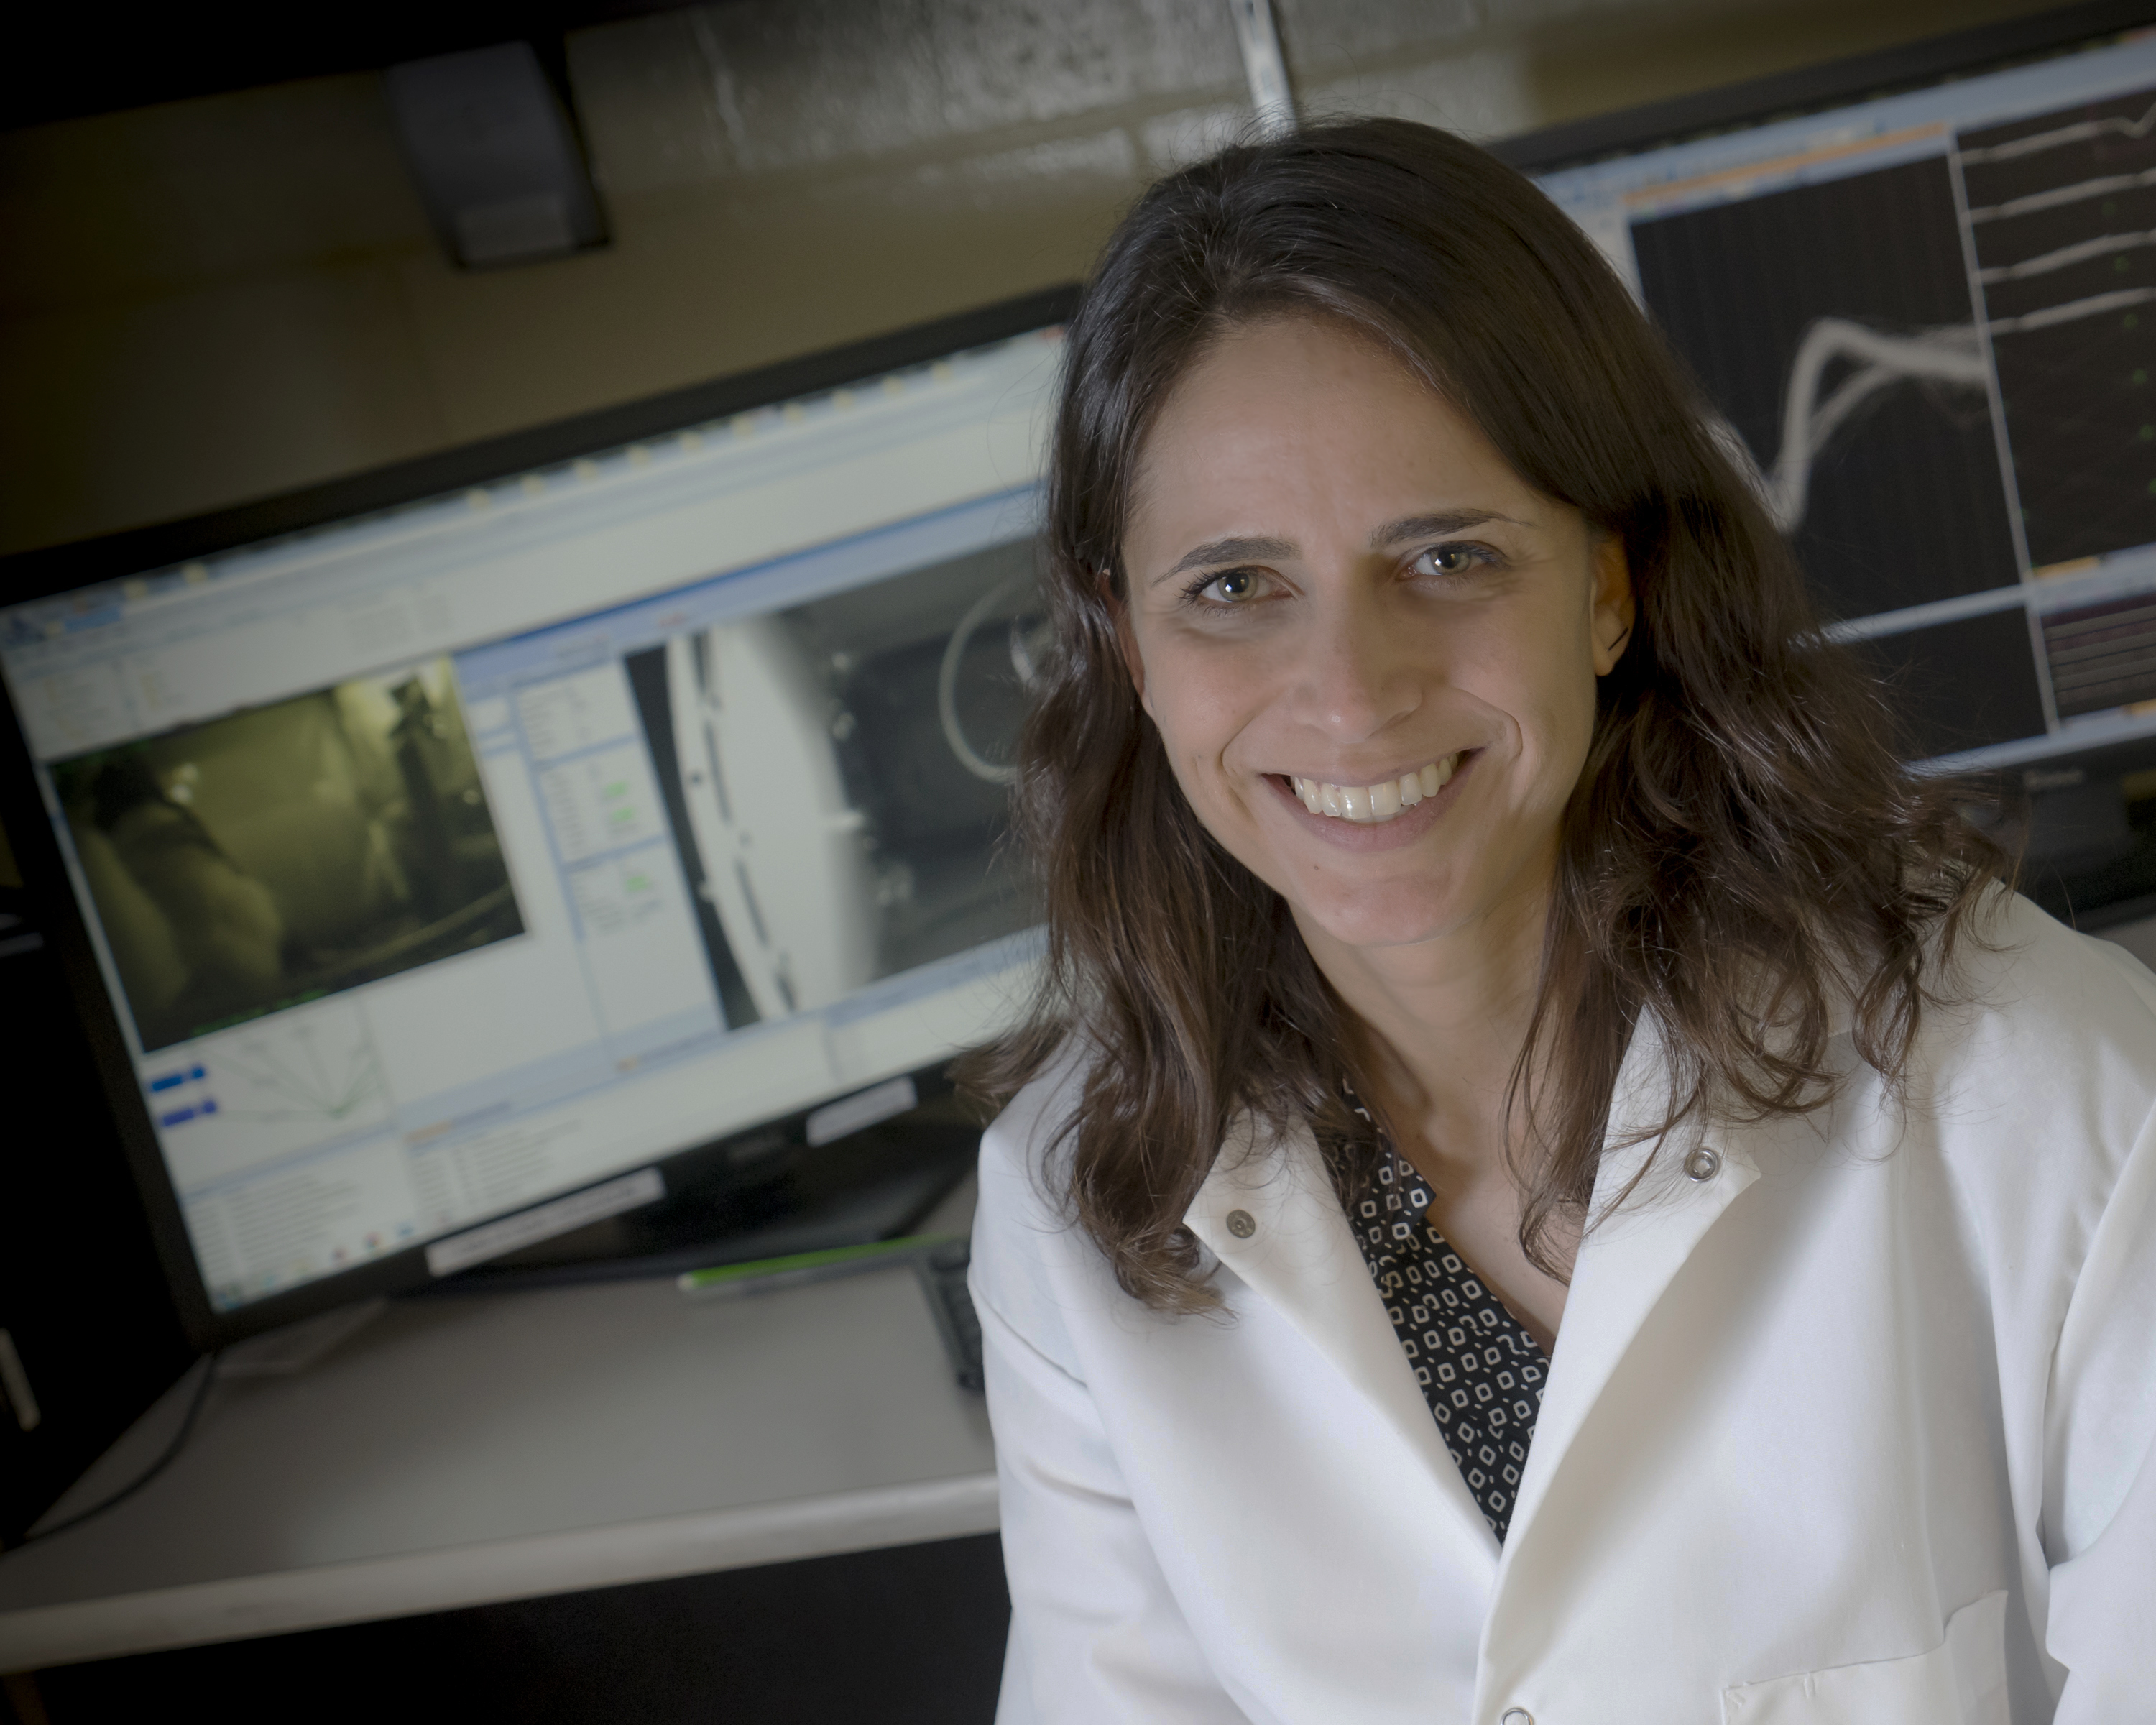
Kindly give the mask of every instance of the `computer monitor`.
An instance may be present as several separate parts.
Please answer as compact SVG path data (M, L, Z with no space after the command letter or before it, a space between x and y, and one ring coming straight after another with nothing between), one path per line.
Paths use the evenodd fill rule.
M1718 429L1794 544L1835 637L1856 644L1898 688L1916 756L1942 768L2010 769L2036 791L2094 751L2128 747L2156 762L2156 66L2148 6L2097 5L1530 137L1502 146L1595 240L1689 364L1719 415Z
M359 1295L413 1285L660 1196L683 1158L773 1142L771 1122L818 1142L907 1104L916 1076L993 1034L1024 994L1034 916L1002 837L1010 754L1039 642L1034 557L1046 418L1068 290L927 329L203 521L13 559L0 572L6 811L29 872L50 882L62 946L183 1311L198 1340L226 1340Z

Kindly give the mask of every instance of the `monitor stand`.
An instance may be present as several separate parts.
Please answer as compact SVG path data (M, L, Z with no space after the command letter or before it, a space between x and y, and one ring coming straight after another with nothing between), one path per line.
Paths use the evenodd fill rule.
M287 1377L305 1371L388 1309L388 1299L379 1296L349 1303L226 1347L218 1358L217 1374L221 1380Z
M981 1132L957 1097L946 1095L892 1119L818 1148L797 1147L751 1179L737 1173L690 1183L643 1209L598 1222L441 1280L420 1292L453 1295L656 1276L886 1240L906 1235L974 1168Z

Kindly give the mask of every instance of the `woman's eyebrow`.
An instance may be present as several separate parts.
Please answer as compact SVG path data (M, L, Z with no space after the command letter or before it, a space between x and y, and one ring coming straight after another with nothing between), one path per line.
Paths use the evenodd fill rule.
M1165 579L1184 572L1214 564L1253 559L1288 559L1298 555L1298 547L1291 542L1276 537L1244 536L1224 538L1204 543L1190 550L1177 562L1155 579Z
M1460 531L1495 521L1522 526L1526 524L1493 510L1470 508L1419 515L1399 519L1373 531L1369 541L1372 550L1388 550L1409 541Z
M1194 569L1247 560L1292 559L1300 554L1296 542L1273 536L1230 536L1203 543L1193 548L1154 579L1163 580ZM1407 542L1463 531L1492 521L1526 525L1495 510L1470 508L1402 517L1373 531L1369 542L1373 550L1386 550Z

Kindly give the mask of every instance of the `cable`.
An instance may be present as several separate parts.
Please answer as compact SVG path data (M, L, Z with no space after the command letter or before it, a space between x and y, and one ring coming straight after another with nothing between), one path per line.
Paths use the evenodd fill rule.
M1267 136L1291 132L1296 128L1296 113L1293 93L1277 32L1270 0L1229 0L1259 132Z
M963 732L957 713L956 696L958 670L967 647L976 629L1016 583L1005 580L985 592L965 614L949 637L939 668L937 696L939 720L947 744L957 761L974 777L991 783L1007 786L1019 777L1016 767L988 762L974 750Z
M0 1555L2 1562L8 1553L70 1530L117 1506L150 1484L175 1460L190 1439L217 1374L216 1368L223 1350L218 1348L202 1356L198 1363L202 1371L178 1429L157 1458L136 1477L101 1501L51 1526L27 1534Z

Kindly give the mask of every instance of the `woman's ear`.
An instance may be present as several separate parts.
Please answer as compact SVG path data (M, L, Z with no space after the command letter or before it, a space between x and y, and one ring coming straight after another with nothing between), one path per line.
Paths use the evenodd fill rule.
M1629 642L1635 623L1635 604L1622 536L1613 531L1602 533L1594 552L1592 637L1595 675L1606 676L1614 669Z
M1096 575L1097 590L1111 620L1120 652L1142 708L1151 716L1143 663L1132 624L1129 606L1116 590L1112 572L1104 568Z

